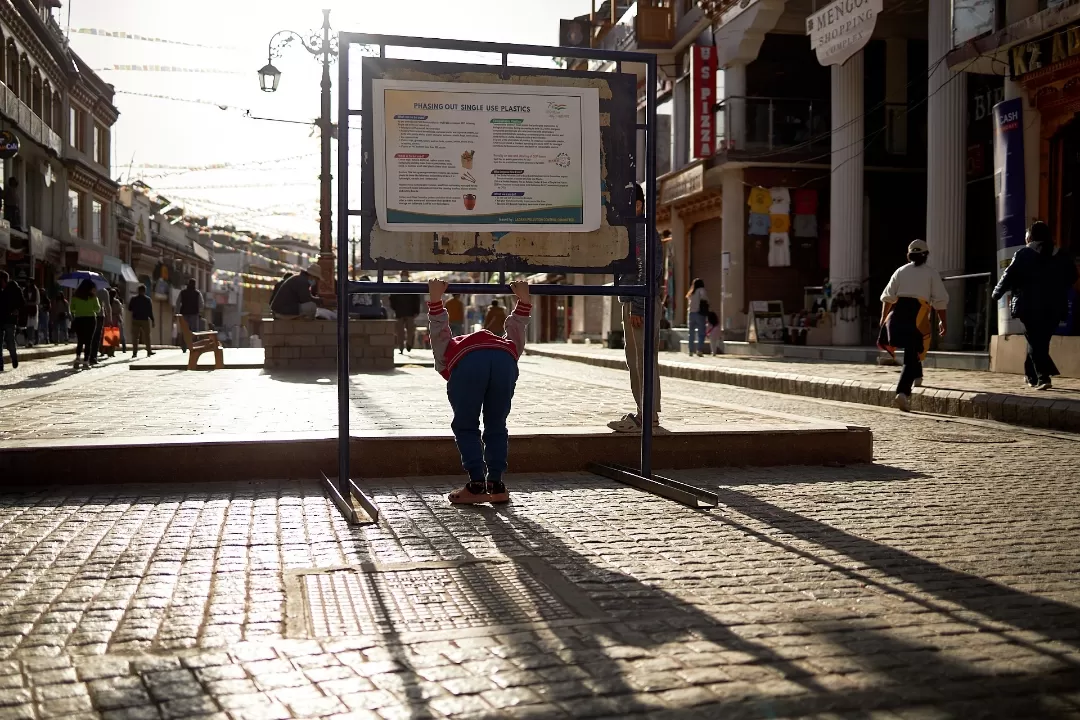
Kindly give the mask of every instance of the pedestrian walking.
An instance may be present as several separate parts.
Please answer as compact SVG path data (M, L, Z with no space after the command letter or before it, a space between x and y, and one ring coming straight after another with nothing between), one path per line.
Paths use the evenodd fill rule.
M124 305L119 295L119 290L114 287L110 289L110 302L112 323L112 327L118 328L119 340L122 354L127 352L124 320Z
M73 294L70 304L70 309L73 319L73 328L77 339L76 343L74 369L80 369L80 353L83 357L83 366L87 368L92 367L93 351L98 324L102 316L100 310L100 301L95 291L95 286L92 280L86 279L81 282Z
M151 340L151 330L154 325L153 303L147 295L145 286L140 285L135 296L129 300L128 309L132 317L133 340L132 357L137 357L140 340L145 346L148 357L156 354L152 351Z
M51 305L51 342L54 344L68 342L69 336L68 328L70 319L69 308L69 304L62 292L58 292Z
M416 318L420 312L420 296L412 294L391 294L389 300L391 308L395 314L395 342L401 354L412 351L416 330ZM401 271L401 282L409 282L409 275L408 271Z
M502 333L506 318L505 310L501 306L498 299L493 299L484 317L483 328L498 335Z
M89 360L89 365L97 365L99 362L99 357L103 340L104 329L109 323L111 319L111 303L108 288L99 288L95 291L98 302L98 310L91 348L91 354Z
M645 343L644 331L645 301L643 297L620 296L624 336L625 359L630 375L631 389L638 412L624 415L621 419L608 423L608 427L618 432L640 432L642 427L642 390L644 385ZM644 286L650 282L655 286L655 302L656 317L660 317L663 268L660 237L655 237L651 243L655 269L653 277L647 280L646 245L645 200L641 185L635 185L635 200L636 232L634 250L636 273L624 274L620 277L620 284ZM656 370L653 375L653 390L654 402L652 422L654 427L659 425L659 415L661 411L661 393L659 373L657 364L659 347L659 321L653 329L653 352L651 360Z
M444 304L449 318L450 328L452 335L456 337L464 334L465 316L465 306L459 295L455 294Z
M195 280L190 278L185 289L180 292L177 304L177 312L183 317L192 333L201 331L200 318L203 308L203 296L197 289ZM179 338L182 353L188 351L185 335L181 331Z
M687 304L689 337L688 342L688 352L692 357L696 353L699 357L703 355L706 336L706 328L709 311L709 302L703 279L697 278L693 282L691 288L686 294Z
M24 301L22 290L6 271L0 271L0 372L4 370L3 353L3 348L7 348L13 369L18 367L19 362L15 337L19 314L22 308Z
M878 346L893 355L898 347L904 350L904 365L897 387L893 405L905 412L910 411L910 395L915 384L921 385L923 376L922 363L930 347L931 335L931 314L937 312L940 336L944 336L947 330L946 315L949 297L938 271L928 263L929 249L925 241L918 239L909 244L907 257L910 262L896 270L881 295L882 309Z
M1076 283L1078 276L1075 260L1065 251L1055 248L1048 224L1036 220L1026 234L1026 245L1016 252L1010 264L998 282L993 292L993 299L998 300L1011 292L1010 309L1012 316L1024 323L1027 346L1027 356L1024 367L1027 384L1040 390L1052 388L1052 377L1060 374L1050 354L1050 344L1056 329L1067 313L1068 305L1068 289Z
M24 310L26 314L25 329L25 344L27 348L32 348L38 341L38 332L39 326L41 297L40 292L33 280L29 280L24 291Z
M39 296L41 300L39 308L38 335L38 344L48 344L51 340L51 302L47 294L42 288L39 288Z
M464 487L449 494L448 499L453 504L496 503L509 501L509 494L502 478L508 466L508 434L506 420L510 411L518 374L517 361L524 349L531 304L528 284L522 280L511 283L517 302L514 312L505 322L504 333L496 334L485 329L463 336L452 336L449 326L449 318L442 299L448 284L441 280L429 280L428 323L436 369L447 381L447 395L453 411L452 429L468 481ZM482 436L479 428L482 415L484 427Z

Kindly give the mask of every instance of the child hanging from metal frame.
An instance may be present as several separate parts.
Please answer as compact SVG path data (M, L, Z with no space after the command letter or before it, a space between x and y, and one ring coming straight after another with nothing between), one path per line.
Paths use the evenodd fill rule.
M447 395L455 415L451 425L469 482L464 487L449 494L448 499L453 504L497 503L509 501L509 494L502 479L507 466L508 444L507 421L518 375L517 361L524 349L528 322L531 312L531 300L528 282L518 281L509 284L517 299L515 310L505 320L503 337L486 330L455 337L451 334L447 312L441 300L449 284L441 280L430 280L428 307L429 333L436 369L448 382ZM483 437L480 430L481 414L484 421Z

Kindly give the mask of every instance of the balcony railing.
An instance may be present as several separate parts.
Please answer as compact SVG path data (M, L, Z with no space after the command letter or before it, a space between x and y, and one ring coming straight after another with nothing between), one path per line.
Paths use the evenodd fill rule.
M830 101L820 99L731 96L718 104L716 110L717 148L719 152L736 153L774 153L778 155L792 153L804 154L830 151Z
M30 137L36 142L53 150L58 156L62 154L63 145L60 136L49 127L46 121L33 112L30 107L20 100L17 95L0 81L0 105L5 115L15 121L19 126L20 130Z

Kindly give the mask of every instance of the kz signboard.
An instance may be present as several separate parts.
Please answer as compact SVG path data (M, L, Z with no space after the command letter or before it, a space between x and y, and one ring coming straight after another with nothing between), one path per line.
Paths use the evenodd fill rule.
M1014 254L1024 243L1026 227L1026 200L1023 129L1022 98L1014 98L995 105L993 109L994 135L994 179L998 233L998 277L1007 268ZM1012 319L1009 310L1010 294L999 300L998 311L999 335L1023 333L1022 323Z
M392 231L515 231L527 227L529 231L589 232L600 228L601 198L599 94L597 88L515 86L398 80L374 80L376 212L381 228Z
M877 19L883 8L883 0L837 0L807 18L807 35L811 37L812 46L821 65L841 65L863 48L871 38Z
M693 101L691 115L693 131L693 158L710 158L715 150L716 133L714 123L714 108L716 101L716 79L718 65L716 49L712 46L694 45L691 60L691 88Z

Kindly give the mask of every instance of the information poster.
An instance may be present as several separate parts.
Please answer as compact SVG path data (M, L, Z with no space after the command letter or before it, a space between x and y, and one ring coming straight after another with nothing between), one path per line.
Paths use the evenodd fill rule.
M376 210L380 228L392 231L559 232L592 232L600 227L602 207L601 195L599 94L596 88L524 86L385 80L373 80L374 147Z

